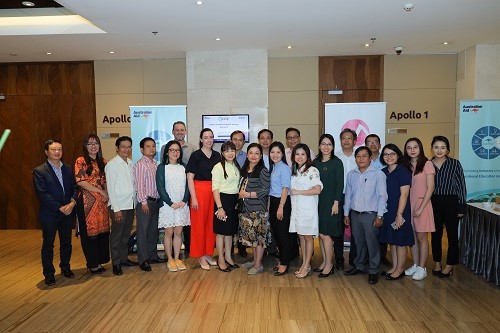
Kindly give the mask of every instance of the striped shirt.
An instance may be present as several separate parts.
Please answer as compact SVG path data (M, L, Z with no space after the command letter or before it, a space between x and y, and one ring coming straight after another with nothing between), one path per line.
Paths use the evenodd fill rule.
M445 162L439 168L434 164L436 170L434 195L455 195L458 197L459 213L464 213L465 211L466 196L467 192L464 174L461 164L457 159L446 157ZM430 160L434 163L434 158Z
M270 186L270 174L267 168L263 167L260 172L260 175L256 172L251 172L249 176L245 187L245 191L250 192L256 192L256 198L246 198L243 200L244 204L244 211L249 212L262 211L267 212L268 199Z
M148 197L159 198L156 183L156 175L157 165L154 159L150 159L144 156L139 160L137 161L133 168L134 181L136 192L137 201L141 203L146 203Z

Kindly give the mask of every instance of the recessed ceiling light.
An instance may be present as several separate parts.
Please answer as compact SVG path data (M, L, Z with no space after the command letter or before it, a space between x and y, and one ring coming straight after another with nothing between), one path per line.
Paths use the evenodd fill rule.
M219 41L221 40L221 38L217 38L214 40Z
M36 4L30 1L23 1L22 4L23 6L30 7L34 7L35 5Z
M50 52L45 53L48 55L49 55L53 54Z
M114 54L116 52L112 51L109 51L110 54Z
M366 47L369 47L370 45L371 44L367 43L363 45Z
M448 45L448 42L443 42L443 45Z
M202 5L203 3L203 1L196 1L197 6L198 5Z
M292 49L292 45L288 45L287 47L288 49Z

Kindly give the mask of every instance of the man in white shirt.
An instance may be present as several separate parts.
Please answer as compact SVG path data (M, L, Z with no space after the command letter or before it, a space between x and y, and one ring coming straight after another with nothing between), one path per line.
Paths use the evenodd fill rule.
M339 136L341 145L341 150L334 154L342 161L344 169L344 192L346 187L347 174L352 170L357 168L357 166L354 152L354 148L357 139L357 135L355 131L346 127L344 130L342 130ZM349 263L352 265L356 256L356 246L354 238L351 232L350 248L349 255Z
M110 249L114 275L122 275L123 273L121 266L135 266L139 264L128 259L128 244L134 216L134 201L133 163L131 159L129 158L132 146L132 139L127 136L122 136L117 139L115 143L117 155L108 162L105 168L109 201L109 215L112 221L110 237Z
M285 150L286 159L289 166L292 166L293 160L292 156L293 149L297 144L301 143L301 135L299 130L291 127L286 129L286 143L287 147ZM311 156L311 160L315 160L315 155L312 149L310 150Z

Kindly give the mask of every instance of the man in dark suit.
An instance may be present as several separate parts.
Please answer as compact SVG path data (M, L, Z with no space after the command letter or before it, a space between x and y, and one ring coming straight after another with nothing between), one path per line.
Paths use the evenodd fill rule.
M72 250L71 237L73 225L76 194L75 179L71 167L61 162L62 154L62 145L60 141L54 140L48 140L45 144L45 153L47 156L47 161L43 164L33 169L33 179L36 193L40 200L39 217L41 223L43 235L43 241L41 255L45 284L50 286L55 284L55 269L53 265L53 252L55 236L57 231L59 232L60 250L60 266L62 274L68 278L73 278L74 274L70 268L70 259Z

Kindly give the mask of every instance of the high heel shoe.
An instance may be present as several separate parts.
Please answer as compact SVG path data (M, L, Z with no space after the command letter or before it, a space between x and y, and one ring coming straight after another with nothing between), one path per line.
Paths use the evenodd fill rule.
M387 274L386 276L386 280L387 280L391 281L400 279L404 277L405 276L405 272L403 270L398 276L394 277L390 274Z
M289 266L287 266L285 270L283 272L279 272L279 269L274 272L274 276L282 276L288 273L289 271Z
M207 263L211 266L216 266L219 264L210 256L205 256L205 259Z
M440 277L442 273L442 268L438 269L440 270L434 270L433 268L432 273L435 277L436 276Z
M231 270L227 265L226 268L221 268L220 264L221 263L217 262L217 265L220 271L221 270L223 272L230 272Z
M92 274L102 274L105 270L101 267L96 267L94 268L88 268L89 272Z
M324 268L316 267L318 268L316 268L311 271L318 273L322 272Z
M332 266L331 270L327 273L326 274L322 272L317 276L320 278L325 278L333 274L334 272L334 267Z
M206 261L204 262L203 263L200 257L199 261L200 267L204 270L208 271L210 270L210 266Z
M308 268L302 268L300 269L298 274L295 275L297 279L298 277L299 279L307 277L310 273L311 269L311 267L306 267ZM303 270L307 271L304 273L301 271Z
M448 273L444 273L441 271L440 270L440 275L437 275L441 278L446 278L451 277L451 276L453 273L453 269L452 267Z

